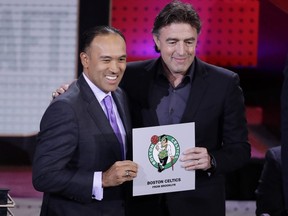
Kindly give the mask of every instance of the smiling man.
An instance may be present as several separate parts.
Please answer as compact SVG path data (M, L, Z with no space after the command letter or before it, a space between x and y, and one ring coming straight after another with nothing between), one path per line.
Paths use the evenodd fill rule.
M175 88L180 84L187 71L193 62L196 53L197 37L198 37L196 29L190 25L185 23L173 23L169 25L161 28L158 32L153 35L153 38L158 50L161 50L161 55L163 62L165 62L164 68L167 72L166 75L172 81L171 83Z
M195 147L187 148L180 158L183 169L188 171L196 170L196 190L138 197L132 198L131 215L137 215L138 211L145 215L164 215L177 216L182 215L205 216L218 215L225 216L225 174L239 168L250 160L250 145L248 141L248 133L246 123L244 99L242 90L239 85L239 78L237 74L229 70L206 63L196 57L196 48L201 27L201 22L197 12L190 4L177 1L172 1L163 8L155 19L152 32L156 51L160 53L159 58L138 62L129 63L121 83L122 88L126 91L129 98L132 117L133 127L143 127L191 122L195 122Z
M33 184L36 189L44 193L41 211L41 216L62 216L97 215L124 216L125 212L124 206L125 182L133 180L137 174L137 164L125 158L131 144L131 126L129 112L125 94L118 86L126 67L126 45L124 36L116 28L102 26L93 28L84 33L82 40L82 48L80 56L84 71L79 77L77 81L72 84L66 93L54 99L42 117L33 164ZM118 131L111 122L114 115L113 122L117 124ZM106 98L113 106L110 110Z
M87 78L102 91L105 93L108 93L116 90L123 76L124 72L126 68L126 47L125 42L123 38L116 34L109 34L96 37L92 40L90 46L87 46L80 54L81 62L83 66L84 76Z

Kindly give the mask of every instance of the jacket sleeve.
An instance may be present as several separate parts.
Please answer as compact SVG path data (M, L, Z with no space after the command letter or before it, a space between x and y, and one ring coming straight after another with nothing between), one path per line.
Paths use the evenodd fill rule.
M264 213L268 213L271 215L281 215L282 212L284 212L283 198L282 185L282 179L280 162L276 159L280 156L275 155L276 152L268 150L266 154L265 161L259 182L259 184L255 192L256 196L256 215L260 215ZM279 153L280 155L280 150Z
M45 112L41 121L39 135L38 133L37 144L33 164L33 184L35 189L43 192L56 193L68 198L77 200L81 202L87 202L91 201L93 176L93 172L88 172L77 170L77 162L75 159L75 155L77 155L78 135L78 128L77 119L71 106L64 102L56 102L51 104Z
M228 85L227 86L225 98L223 105L223 112L219 122L222 133L222 147L218 150L211 153L215 158L217 165L216 172L225 173L232 171L241 167L250 161L251 154L251 147L248 141L248 132L247 125L243 92L239 84L240 80L237 74L233 73Z

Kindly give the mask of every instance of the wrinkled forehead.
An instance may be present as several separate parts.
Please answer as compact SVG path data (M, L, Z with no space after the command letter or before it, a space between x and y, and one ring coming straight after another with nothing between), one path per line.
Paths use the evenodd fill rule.
M160 29L158 34L156 34L157 36L172 37L180 37L197 38L198 32L197 34L197 29L189 24L185 23L173 23L169 25L167 25L165 26Z

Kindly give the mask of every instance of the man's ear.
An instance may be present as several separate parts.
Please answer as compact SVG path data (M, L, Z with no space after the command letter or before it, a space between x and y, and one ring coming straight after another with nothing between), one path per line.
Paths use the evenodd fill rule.
M157 47L158 51L160 51L160 42L158 36L158 35L153 34L153 38L154 42Z
M81 62L83 66L83 68L88 68L89 57L88 57L87 53L83 52L81 52L80 55Z

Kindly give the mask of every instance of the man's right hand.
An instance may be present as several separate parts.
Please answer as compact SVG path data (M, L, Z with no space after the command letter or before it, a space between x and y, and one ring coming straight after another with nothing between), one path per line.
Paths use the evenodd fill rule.
M104 187L108 187L117 186L124 183L124 182L133 180L137 175L138 170L138 166L135 162L128 160L124 160L126 161L118 161L113 164L108 170L102 173L102 186Z
M69 89L69 84L62 84L57 90L52 93L52 97L53 99L62 94L66 91L67 91L68 87Z

